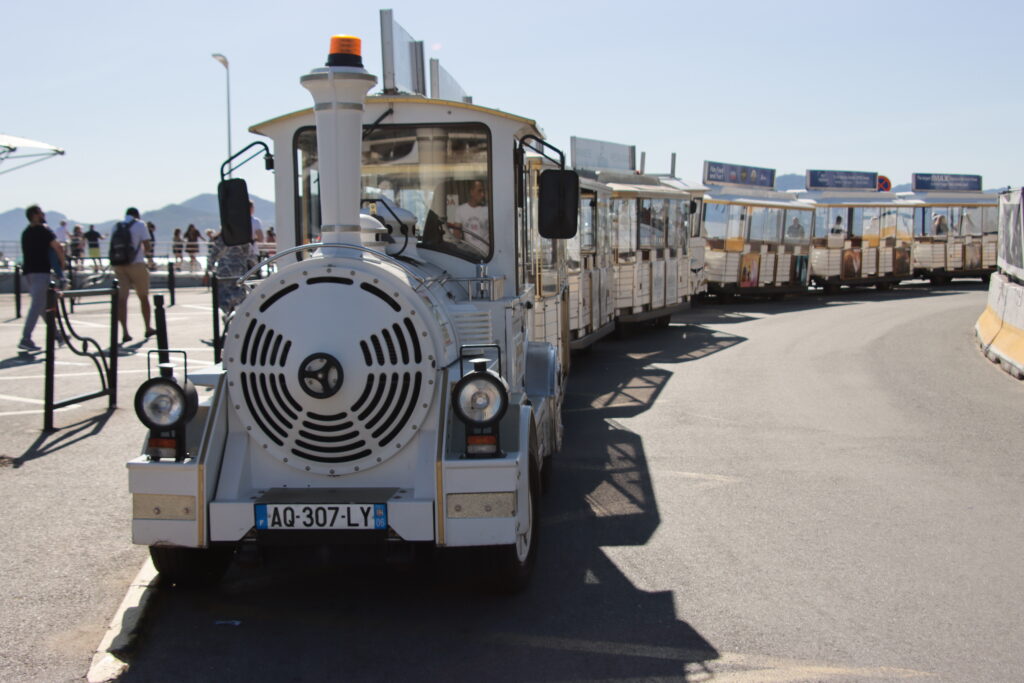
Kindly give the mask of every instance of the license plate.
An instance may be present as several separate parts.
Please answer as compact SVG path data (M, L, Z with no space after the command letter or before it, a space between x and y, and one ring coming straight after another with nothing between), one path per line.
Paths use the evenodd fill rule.
M286 529L291 530L338 530L387 529L387 513L385 504L256 504L255 508L256 528L262 530Z

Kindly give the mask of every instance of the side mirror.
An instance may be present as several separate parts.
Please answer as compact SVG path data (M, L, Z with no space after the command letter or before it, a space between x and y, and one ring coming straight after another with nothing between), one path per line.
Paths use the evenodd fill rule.
M221 229L221 234L225 244L229 246L247 244L252 241L252 221L249 206L249 198L246 181L240 178L222 180L218 187L218 194Z
M691 199L689 203L689 213L692 215L697 213L698 207L697 200Z
M538 215L540 235L545 238L556 239L568 239L575 236L578 228L579 196L579 177L575 171L550 169L542 172L540 176Z

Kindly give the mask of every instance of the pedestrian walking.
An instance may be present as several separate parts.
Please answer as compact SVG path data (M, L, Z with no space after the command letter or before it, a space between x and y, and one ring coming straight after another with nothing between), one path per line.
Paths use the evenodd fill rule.
M186 252L190 260L189 264L190 272L194 272L198 269L199 265L197 258L199 250L199 240L202 239L198 229L193 224L189 224L185 232L184 237L186 244Z
M76 224L70 237L70 264L73 269L76 265L80 267L83 253L83 247L84 239L83 230L81 225Z
M127 327L127 303L131 288L134 288L139 299L145 326L145 338L157 334L150 324L151 311L148 298L150 278L145 259L150 239L150 232L146 224L141 221L139 212L135 207L128 208L124 220L116 226L111 238L111 263L118 281L118 319L122 328L122 344L132 340Z
M45 214L38 205L32 205L26 211L26 216L29 222L21 237L23 261L23 271L31 301L26 317L21 338L17 348L26 351L35 351L41 348L32 341L32 333L40 315L45 307L48 287L50 282L51 260L51 251L56 255L56 259L63 268L65 261L64 249L53 233L45 223Z
M172 240L172 251L174 259L174 266L175 270L181 270L184 262L184 240L182 236L182 231L180 228L176 228L173 233Z
M84 237L87 244L88 255L92 262L94 272L99 272L101 265L101 255L99 243L101 239L106 239L96 230L94 225L90 225L89 230L84 233Z

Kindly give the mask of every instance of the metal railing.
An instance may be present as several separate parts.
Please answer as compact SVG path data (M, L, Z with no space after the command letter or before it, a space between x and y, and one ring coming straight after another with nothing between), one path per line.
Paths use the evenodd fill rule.
M110 288L71 290L60 291L52 281L48 289L45 315L46 327L44 397L44 432L54 431L53 413L57 409L104 396L108 396L108 410L117 406L117 372L119 348L117 338L118 323L117 318L118 289L116 279ZM59 401L55 400L55 356L58 334L68 349L77 355L89 358L96 366L102 388L98 391L73 397ZM106 352L94 338L80 336L74 329L70 321L67 301L70 297L103 296L110 296L110 346ZM95 351L90 351L90 347L95 347Z

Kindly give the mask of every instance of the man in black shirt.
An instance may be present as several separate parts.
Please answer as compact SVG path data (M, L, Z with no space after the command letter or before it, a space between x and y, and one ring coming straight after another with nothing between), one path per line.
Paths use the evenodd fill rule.
M22 338L18 346L20 350L31 351L41 348L32 341L31 336L39 316L45 307L47 290L50 282L50 250L55 251L62 270L65 266L65 257L63 248L45 222L45 214L38 205L32 205L25 211L30 224L22 233L23 272L31 298L31 302L24 325Z

